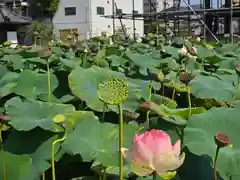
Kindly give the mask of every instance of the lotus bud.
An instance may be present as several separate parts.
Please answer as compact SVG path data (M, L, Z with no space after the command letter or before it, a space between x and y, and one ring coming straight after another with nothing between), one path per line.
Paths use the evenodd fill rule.
M201 40L201 38L199 37L197 37L196 41L200 42Z
M183 46L179 51L179 53L180 57L184 57L187 56L188 52L187 48L183 45Z

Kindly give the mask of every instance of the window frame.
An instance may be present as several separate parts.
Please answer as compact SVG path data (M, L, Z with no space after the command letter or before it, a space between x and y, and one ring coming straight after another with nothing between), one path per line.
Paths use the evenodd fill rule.
M97 15L105 15L105 8L101 6L97 6L96 9Z
M76 14L76 7L72 6L73 7L66 7L64 8L65 16L75 16ZM74 11L69 11L70 9Z

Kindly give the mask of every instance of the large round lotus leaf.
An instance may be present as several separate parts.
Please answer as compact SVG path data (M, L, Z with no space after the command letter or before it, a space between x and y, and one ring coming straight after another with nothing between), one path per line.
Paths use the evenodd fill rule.
M81 154L84 161L91 161L94 159L104 165L109 166L119 166L119 159L118 152L119 154L118 138L119 136L118 125L107 123L101 123L94 119L87 119L78 123L75 128L73 132L69 134L66 140L62 145L63 149L68 153L73 154ZM124 125L124 147L130 148L132 143L132 139L134 134L137 130L137 126Z
M51 159L51 146L52 142L58 138L63 135L58 136L58 135L52 132L43 130L44 129L36 128L30 131L12 131L4 142L4 149L7 151L17 155L25 154L29 154L32 159L32 163L31 168L25 177L26 179L24 180L32 180L39 179L39 174L40 174L44 171L45 171L51 166L49 162ZM55 154L59 151L60 145L59 143L55 145ZM56 160L58 160L57 157Z
M98 87L98 98L104 102L108 104L115 105L121 104L127 97L128 93L128 85L122 80L118 78L113 78L106 80L100 83Z
M192 94L196 97L204 99L210 99L214 98L218 100L229 101L231 101L233 97L235 90L235 89L232 85L232 81L230 81L230 78L228 81L219 79L215 77L211 76L198 75L190 84L192 88Z
M31 179L27 179L26 177L31 169L32 165L32 160L30 156L28 155L16 155L5 151L4 154L5 159L6 173L7 179L12 180L33 180ZM0 175L0 179L3 180L2 165L2 163L0 163L0 170L1 168ZM0 161L2 161L1 158L0 156Z
M25 70L21 72L17 80L17 84L16 85L13 89L14 92L19 95L33 99L35 99L37 96L38 95L46 93L48 93L48 75L46 74L40 74L36 72L29 70ZM58 86L58 82L56 76L52 74L51 75L51 84L50 82L51 87L51 91L52 91Z
M232 109L226 108L213 108L207 112L200 114L192 116L188 122L187 126L184 131L184 143L189 149L193 153L197 155L207 155L214 159L216 150L216 146L214 138L217 132L223 133L230 137L230 142L232 145L232 147L227 147L221 148L219 154L217 164L217 169L221 176L225 179L227 179L227 176L233 174L240 173L240 150L239 131L240 127L239 114L239 109L237 108Z
M147 69L151 69L155 67L157 65L158 61L153 58L149 55L144 55L137 53L133 53L133 52L129 50L130 51L126 51L125 56L126 58L130 60L138 67L139 67L139 68L144 75L147 71Z
M28 100L22 101L19 97L15 97L6 102L5 107L7 113L10 119L10 124L17 130L28 131L34 128L39 127L43 128L43 129L51 131L56 132L62 131L62 128L58 125L54 124L52 119L57 115L59 114L70 113L76 112L73 106L72 105L60 104L53 104L55 103L50 104L45 102Z
M18 76L20 75L18 74L13 72L9 72L7 68L5 66L1 66L0 64L0 97L6 96L7 95L11 93L12 92L12 88L16 85Z
M92 66L92 67L88 69L84 69L80 67L75 68L69 76L69 85L74 95L78 96L81 100L86 101L88 107L96 111L102 112L104 104L104 102L99 99L98 96L98 87L100 83L111 78L119 78L125 81L129 87L129 91L127 99L124 101L123 105L123 109L129 110L131 111L137 109L139 104L138 101L141 97L138 97L140 91L141 91L138 86L130 82L128 82L126 77L122 73L113 71L95 66ZM117 113L117 109L113 108L110 109L114 109Z

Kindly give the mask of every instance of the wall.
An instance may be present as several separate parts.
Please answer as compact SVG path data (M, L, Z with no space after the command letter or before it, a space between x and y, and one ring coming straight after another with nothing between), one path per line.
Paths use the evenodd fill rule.
M57 38L61 37L60 36L58 29L70 29L79 28L80 32L79 39L84 39L90 36L97 36L101 35L101 32L105 31L109 32L113 32L113 20L107 18L101 17L102 15L97 15L97 6L104 7L105 15L112 15L112 0L61 0L59 6L58 10L53 18L53 23L55 27L56 31L55 33ZM118 8L123 10L123 13L127 13L132 14L132 0L114 0ZM76 7L76 16L65 16L65 7ZM143 21L135 21L136 32L143 36ZM143 4L142 0L135 0L135 9L139 13L143 13ZM122 20L124 25L130 28L130 33L134 32L133 31L133 20ZM119 19L115 19L115 27L121 27Z
M80 34L79 39L83 39L86 38L88 29L89 29L89 7L89 0L60 0L59 8L58 9L54 17L53 18L53 23L56 30L55 34L58 39L60 36L59 29L72 29L77 28L80 30ZM65 7L76 7L76 15L74 16L65 16Z
M101 17L101 15L97 15L97 6L101 6L105 8L105 15L112 15L112 0L91 0L91 4L92 14L91 12L92 20L92 35L94 36L101 35L101 32L104 31L112 32L113 34L113 21L114 20ZM122 12L128 14L132 14L132 9L133 5L132 4L132 0L115 0L118 9L122 9ZM135 2L135 8L138 12L139 13L143 13L143 1L141 0L134 0ZM135 21L136 32L140 32L140 36L143 36L143 21ZM122 19L123 24L130 28L130 33L134 32L133 31L133 22L132 20L128 20ZM115 24L116 28L121 27L121 25L119 19L115 19Z

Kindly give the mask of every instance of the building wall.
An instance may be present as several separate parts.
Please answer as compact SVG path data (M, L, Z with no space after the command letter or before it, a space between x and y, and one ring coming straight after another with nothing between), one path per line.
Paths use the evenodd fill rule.
M80 36L79 37L80 39L84 39L87 35L89 27L89 15L88 17L89 11L89 0L60 0L59 8L58 9L54 17L53 18L53 23L56 30L55 29L56 38L60 38L60 35L59 30L62 29L75 29L75 28L79 29ZM65 8L68 7L76 7L76 15L72 15L66 16L65 13Z
M59 29L71 29L78 28L80 32L79 39L84 39L90 36L97 36L101 35L101 32L105 31L109 32L113 32L113 21L114 20L102 17L103 15L97 15L97 7L104 7L104 15L108 15L112 15L112 0L60 0L59 8L55 15L53 19L53 23L56 29L56 37L59 38L60 36ZM132 0L114 0L117 5L118 9L122 9L122 12L132 14ZM140 36L143 36L143 21L135 21L136 32L138 32ZM65 7L76 7L76 15L72 16L65 16ZM135 0L135 9L139 13L143 13L143 5L142 0ZM130 28L130 33L134 32L133 31L133 24L132 20L126 20L122 19L123 24ZM119 19L115 19L115 24L116 28L121 27Z

